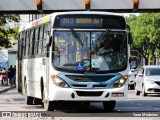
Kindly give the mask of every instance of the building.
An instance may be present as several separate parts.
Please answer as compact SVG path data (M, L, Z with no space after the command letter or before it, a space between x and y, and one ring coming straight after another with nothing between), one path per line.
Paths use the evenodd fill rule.
M8 68L10 65L15 66L16 64L17 55L18 45L18 40L10 40L10 42L12 46L13 47L8 48Z
M18 43L17 45L18 41L19 40L10 40L11 43L11 47L7 49L1 49L0 52L0 71L3 67L4 68L8 69L10 65L15 66L16 65L17 53L17 47Z
M1 69L6 68L7 70L8 66L8 50L0 50L0 70L3 70Z

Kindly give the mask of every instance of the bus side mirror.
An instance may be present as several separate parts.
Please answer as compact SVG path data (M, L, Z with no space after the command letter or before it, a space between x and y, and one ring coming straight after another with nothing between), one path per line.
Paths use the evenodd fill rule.
M137 60L133 59L134 60L130 60L130 69L136 69L138 67L138 63Z
M132 44L133 40L132 42L132 36L130 32L128 34L128 43L131 44Z

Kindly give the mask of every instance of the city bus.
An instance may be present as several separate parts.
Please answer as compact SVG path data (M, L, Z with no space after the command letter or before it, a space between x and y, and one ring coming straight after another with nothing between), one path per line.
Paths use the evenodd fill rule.
M28 105L41 103L46 111L55 110L56 106L59 102L77 102L81 104L83 103L98 102L102 102L105 111L113 111L117 101L124 101L127 99L129 60L129 52L130 36L124 16L114 13L90 11L77 11L75 12L59 12L51 14L36 20L24 26L20 27L19 32L17 71L17 83L18 91L25 95L26 104Z

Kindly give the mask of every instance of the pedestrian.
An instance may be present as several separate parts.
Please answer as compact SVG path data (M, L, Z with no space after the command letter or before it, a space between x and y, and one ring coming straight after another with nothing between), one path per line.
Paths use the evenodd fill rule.
M7 78L7 72L5 68L3 68L1 73L2 75L2 85L7 86L8 85Z
M2 70L0 70L0 74L1 84L3 87L2 75Z
M11 64L10 67L8 70L8 74L9 82L12 87L13 84L14 74L14 70Z
M14 75L13 84L16 85L16 66L14 66L13 71L14 71Z

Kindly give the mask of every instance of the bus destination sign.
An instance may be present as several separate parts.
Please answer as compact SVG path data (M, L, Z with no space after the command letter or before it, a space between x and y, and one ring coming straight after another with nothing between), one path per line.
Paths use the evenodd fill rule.
M61 26L69 26L67 27L72 26L78 26L76 27L80 26L84 26L82 27L86 26L90 26L94 27L92 26L97 27L95 26L100 27L102 27L103 23L103 19L95 18L61 18L60 22Z
M100 15L96 15L92 16L88 15L59 15L61 16L57 16L55 20L54 28L79 28L86 29L84 28L94 29L98 29L102 28L106 29L106 28L110 29L114 28L112 29L125 29L126 27L125 19L123 17L119 16L114 16Z

